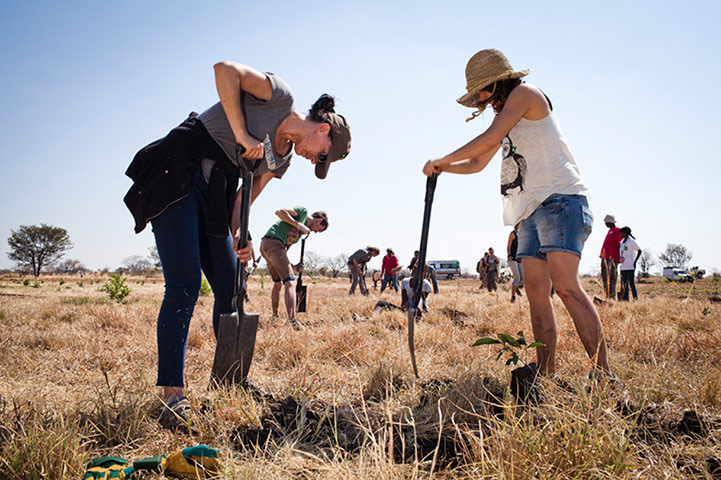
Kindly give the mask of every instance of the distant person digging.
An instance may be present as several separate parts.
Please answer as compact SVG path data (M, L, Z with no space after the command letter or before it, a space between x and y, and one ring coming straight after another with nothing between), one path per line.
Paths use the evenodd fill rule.
M325 231L328 227L328 218L326 212L318 211L308 217L307 209L301 206L297 206L291 209L287 207L274 212L279 219L271 226L262 239L260 249L261 253L267 262L269 272L273 282L271 297L273 316L278 317L281 283L284 287L284 296L289 325L299 329L303 326L296 318L296 302L295 279L293 268L286 251L303 236L315 232Z
M368 295L368 290L365 284L365 274L367 262L372 258L378 255L381 251L376 247L368 246L364 249L360 249L358 250L348 258L348 267L351 277L351 286L349 291L349 295L353 295L357 286L359 286L362 294L364 295Z
M401 303L403 310L407 310L410 298L412 298L415 286L414 279L415 270L417 266L417 261L416 265L412 271L410 278L403 279L401 283ZM422 312L428 312L428 304L427 299L432 289L432 285L426 278L423 278L422 292L421 296L422 308ZM426 264L424 271L424 277L428 274L429 265Z

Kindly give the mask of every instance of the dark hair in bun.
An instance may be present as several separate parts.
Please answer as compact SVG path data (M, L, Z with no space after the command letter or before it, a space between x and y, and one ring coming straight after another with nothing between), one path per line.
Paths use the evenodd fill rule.
M326 122L326 113L335 113L334 107L335 103L334 97L328 94L322 94L319 98L312 106L309 112L310 119L316 122Z

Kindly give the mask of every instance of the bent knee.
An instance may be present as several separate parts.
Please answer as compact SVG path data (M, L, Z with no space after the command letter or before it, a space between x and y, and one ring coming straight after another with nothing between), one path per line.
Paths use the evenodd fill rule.
M585 298L585 292L579 284L564 284L560 285L554 285L555 291L558 295L563 301L575 301L582 302Z

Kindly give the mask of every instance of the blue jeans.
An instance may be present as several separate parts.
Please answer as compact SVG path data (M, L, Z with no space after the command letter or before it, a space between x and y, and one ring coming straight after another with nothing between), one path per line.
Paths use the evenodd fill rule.
M396 274L383 274L381 289L382 293L389 284L396 292L400 289L399 288L397 276Z
M198 297L201 281L201 270L206 276L214 294L213 329L216 334L220 314L231 312L235 281L236 257L232 248L232 238L230 234L223 238L206 234L205 217L208 186L200 171L194 179L191 194L170 206L162 213L151 221L165 280L165 293L158 317L157 332L158 354L158 369L157 386L184 387L184 364L190 320Z
M518 246L516 258L538 258L546 261L546 253L557 251L573 253L580 257L585 242L592 230L593 216L588 207L588 202L586 196L553 194L537 207L531 215L520 222L518 232Z

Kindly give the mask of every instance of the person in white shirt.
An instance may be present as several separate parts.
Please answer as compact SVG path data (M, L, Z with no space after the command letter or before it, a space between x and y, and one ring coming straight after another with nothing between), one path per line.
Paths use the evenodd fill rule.
M599 315L591 299L582 287L578 274L578 268L584 244L592 230L593 218L588 202L590 192L584 183L549 99L540 89L521 80L530 71L514 69L503 53L495 49L485 49L476 53L466 64L466 93L456 101L475 110L470 119L476 118L490 105L496 114L488 128L472 140L445 156L427 161L422 172L428 176L445 172L457 174L472 174L484 170L499 149L502 153L500 191L502 199L504 224L510 226L518 225L518 247L516 257L522 261L526 291L535 341L544 344L536 348L538 371L551 377L555 372L558 334L553 304L549 298L553 287L573 320L576 330L593 365L613 378L608 362L608 352ZM472 207L467 207L470 215L475 212Z
M633 296L634 300L638 300L634 277L636 264L642 252L631 233L631 228L627 226L620 229L622 241L620 247L621 292L619 294L619 299L625 301L629 301L629 289Z

